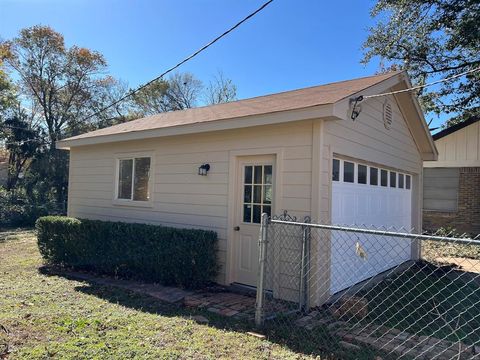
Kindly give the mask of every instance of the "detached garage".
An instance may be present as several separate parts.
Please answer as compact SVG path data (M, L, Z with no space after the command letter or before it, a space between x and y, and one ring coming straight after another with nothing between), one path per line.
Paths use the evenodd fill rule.
M68 214L73 217L147 223L214 230L220 235L218 260L222 267L218 283L256 286L258 266L258 233L261 213L278 214L286 210L297 217L310 216L314 221L323 223L369 225L421 230L422 190L422 163L426 160L436 160L437 152L416 99L409 91L371 98L367 96L406 89L412 86L405 72L395 72L216 105L155 115L58 141L57 146L70 151L70 166ZM336 251L339 246L352 247L333 235L329 250L316 254L320 262L330 264L329 284L331 294L373 274L364 273L345 253ZM403 244L396 255L385 258L376 271L418 256L416 246ZM358 270L358 277L347 281L339 271L348 263Z

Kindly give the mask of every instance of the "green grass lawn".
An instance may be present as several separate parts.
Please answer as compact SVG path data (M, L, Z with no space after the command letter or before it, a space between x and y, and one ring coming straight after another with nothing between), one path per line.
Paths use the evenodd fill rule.
M42 261L37 249L34 231L0 232L0 359L182 359L209 359L226 358L249 359L301 359L305 358L330 359L375 359L375 353L366 349L356 352L341 349L336 338L315 334L308 339L301 333L288 328L267 329L267 339L260 339L247 334L252 328L252 324L243 323L209 313L166 304L155 299L116 288L104 287L50 275L42 269ZM190 316L201 314L210 320L208 325L197 324ZM7 345L9 350L6 356Z

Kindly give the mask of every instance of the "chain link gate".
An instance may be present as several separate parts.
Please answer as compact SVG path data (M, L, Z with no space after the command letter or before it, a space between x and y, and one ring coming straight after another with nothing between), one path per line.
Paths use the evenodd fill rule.
M346 348L361 351L365 348L379 353L387 358L442 359L480 359L480 241L478 236L474 239L444 233L422 235L383 229L312 224L308 216L300 221L286 213L270 218L263 213L259 241L260 250L255 319L256 325L290 337L296 337L306 348L337 350Z

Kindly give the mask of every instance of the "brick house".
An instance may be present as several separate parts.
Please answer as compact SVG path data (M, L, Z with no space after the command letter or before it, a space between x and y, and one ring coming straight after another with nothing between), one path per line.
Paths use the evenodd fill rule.
M443 130L432 136L439 153L437 161L424 161L424 193L423 226L425 230L435 230L443 226L450 226L455 228L460 232L465 232L475 235L480 233L480 118L472 118L466 121Z

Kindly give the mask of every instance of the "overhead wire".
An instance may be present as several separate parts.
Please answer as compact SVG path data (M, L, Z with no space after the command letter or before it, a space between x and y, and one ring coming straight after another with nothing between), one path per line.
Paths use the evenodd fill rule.
M116 105L135 94L146 87L157 81L161 79L166 75L179 67L204 51L218 41L233 31L241 25L260 12L275 0L269 0L262 5L253 12L248 15L224 32L176 64L165 71L155 78L129 92L120 98L108 105L100 109L94 113L82 119L81 122L88 120L93 117Z
M397 94L412 91L419 89L420 89L441 83L453 80L460 77L473 73L480 71L480 67L478 67L473 69L445 78L425 84L421 85L414 86L410 88L384 93L379 94L365 95L361 98L365 99L385 96Z

